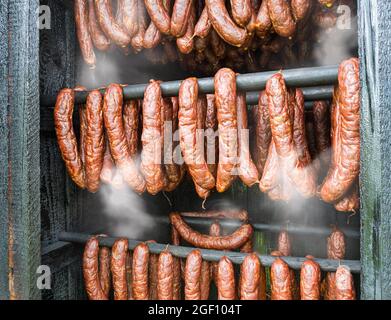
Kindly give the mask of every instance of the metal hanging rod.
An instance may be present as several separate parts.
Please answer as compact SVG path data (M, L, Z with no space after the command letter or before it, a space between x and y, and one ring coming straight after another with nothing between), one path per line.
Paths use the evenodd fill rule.
M282 70L285 80L287 85L293 87L309 87L328 86L332 85L337 81L338 73L338 66L326 66L322 67L301 68ZM268 79L278 71L268 71L255 73L241 74L237 76L237 86L238 90L248 92L263 90ZM147 84L132 85L124 86L123 90L125 99L138 99L143 98L145 89ZM160 83L162 91L164 96L177 96L178 94L180 85L182 80L170 81ZM198 78L199 90L202 93L214 93L214 79L211 77L207 78ZM309 99L307 94L307 100L314 100L331 97L330 87L324 90L312 89L316 91L312 93L313 98ZM75 103L80 104L85 102L89 91L81 91L75 93ZM45 106L54 106L55 102L55 97L41 97L41 104ZM100 91L104 92L103 87Z
M277 233L283 230L287 230L291 234L307 235L328 236L332 233L332 228L322 227L318 227L304 226L290 223L285 225L276 224L272 224L252 223L250 222L252 226L255 230L272 232ZM182 217L186 222L191 225L209 227L216 219L210 218L198 218ZM228 219L217 219L221 225L221 226L231 228L236 228L241 226L243 222L238 220ZM339 227L340 230L344 233L346 237L350 238L354 238L358 239L360 235L359 231L357 231ZM169 219L166 217L159 217L158 221L169 224Z
M219 261L221 257L226 256L235 264L241 264L243 261L247 254L238 252L201 249L197 249L201 252L203 259L210 261ZM344 260L314 259L320 266L323 271L331 272L336 271L339 265L347 265L352 273L360 273L361 269L361 265L359 261L353 260ZM175 246L167 244L153 243L147 243L151 253L158 254L167 249L176 257L185 258L195 248L191 247ZM81 244L85 244L91 236L87 234L67 232L63 232L59 234L59 240L62 241ZM300 270L302 263L307 259L298 257L280 257L293 269ZM261 262L264 266L270 267L276 258L272 256L258 254ZM117 238L103 237L98 239L101 246L112 247ZM129 249L132 250L139 244L144 241L141 241L128 239Z

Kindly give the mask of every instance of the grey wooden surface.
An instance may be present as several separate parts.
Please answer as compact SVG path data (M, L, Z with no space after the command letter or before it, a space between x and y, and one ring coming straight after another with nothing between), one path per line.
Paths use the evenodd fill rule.
M39 299L41 294L36 285L36 270L40 263L40 203L39 188L40 184L39 149L39 59L38 55L39 35L37 26L38 8L39 0L15 0L11 1L1 0L0 5L1 62L0 119L1 148L0 157L0 222L1 226L0 237L0 299Z
M361 238L361 254L362 268L361 283L362 299L391 299L391 199L390 195L391 185L391 167L390 163L391 141L391 84L390 80L391 66L391 1L381 0L359 0L359 39L361 66L362 100L361 109Z

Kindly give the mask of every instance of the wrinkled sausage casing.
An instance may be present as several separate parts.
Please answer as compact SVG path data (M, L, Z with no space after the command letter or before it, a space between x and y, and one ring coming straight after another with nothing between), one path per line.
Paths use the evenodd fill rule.
M267 37L272 27L272 22L270 18L267 2L267 0L262 0L256 19L255 25L256 27L258 37L263 38Z
M166 184L166 180L161 162L162 157L163 135L161 131L162 125L161 113L162 105L162 96L159 82L155 81L151 81L144 93L143 110L143 124L142 141L143 149L141 153L141 170L145 178L148 192L154 196L162 190Z
M212 236L220 236L221 234L221 226L219 222L217 221L216 221L212 223L209 230L209 235ZM211 272L213 281L217 284L217 276L218 262L212 262L211 265Z
M208 300L209 298L210 289L211 275L211 264L207 261L202 261L201 274L200 282L201 300Z
M158 298L158 286L157 288L158 282L158 264L159 256L156 254L150 254L149 259L148 271L149 285L149 300L157 300ZM147 243L155 243L155 241L151 240L152 241L147 241Z
M119 25L116 21L112 11L112 5L110 0L95 0L95 4L97 16L98 16L98 20L103 31L114 43L121 47L126 47L130 43L131 39L130 37L121 25Z
M284 256L291 256L291 243L290 238L288 232L284 230L279 233L278 240L278 251Z
M183 262L181 259L174 257L174 262L173 271L174 275L173 280L173 299L176 300L180 300L181 298L181 287L182 269L184 269L184 267L182 267ZM175 227L171 226L171 243L174 245L179 246L180 244L180 236Z
M138 144L139 142L138 138L139 132L139 114L140 108L139 101L134 100L124 102L123 111L123 119L126 137L127 139L129 151L129 155L133 158L137 155L138 149Z
M95 67L96 61L96 57L94 52L93 45L89 28L88 5L87 0L75 0L74 5L74 10L76 25L76 30L80 48L82 53L83 58L86 63L92 67Z
M112 249L111 260L111 267L112 277L114 292L114 300L127 300L128 298L127 286L126 267L126 258L128 250L128 239L118 239L114 244Z
M137 0L119 0L118 3L117 8L118 6L117 11L121 9L121 13L117 13L121 15L121 21L118 21L122 24L121 25L126 31L130 38L134 37L138 30L138 25L137 21L138 17L137 12L138 8L138 4Z
M110 266L111 258L111 252L110 248L106 247L101 247L99 251L99 278L102 290L106 297L110 297L109 296L111 285L111 270Z
M305 19L308 15L311 9L312 4L312 0L292 0L291 3L292 14L296 21L299 21Z
M158 300L173 300L173 281L174 273L173 275L174 267L174 259L171 253L167 251L163 251L159 256L158 265L158 272L157 295Z
M143 193L145 190L145 182L143 177L139 173L134 161L133 160L130 155L125 132L122 115L123 94L121 85L111 84L106 90L104 98L103 112L104 116L104 121L109 142L111 154L124 179L132 189L139 193Z
M239 165L238 169L240 178L246 185L250 187L255 184L258 180L258 172L256 167L251 157L249 145L249 135L247 115L247 111L246 96L242 93L238 93L237 98L237 113L238 135L238 145Z
M335 229L327 239L327 253L328 259L342 260L345 256L345 250L346 246L345 243L345 237L342 231L338 229Z
M215 179L209 171L207 164L204 157L204 153L202 149L204 147L203 143L197 143L198 139L197 138L197 112L198 90L197 78L189 78L182 82L179 93L179 126L180 144L185 163L187 164L189 172L196 184L204 189L211 190L215 184Z
M335 299L338 300L355 300L356 298L355 290L353 281L353 277L348 267L344 266L339 266L335 274L335 295L336 293Z
M212 25L221 38L226 42L234 46L240 47L246 42L247 38L247 33L246 29L238 27L235 23L231 18L226 8L223 0L206 0L205 3L208 11L208 15Z
M211 25L207 10L207 7L205 6L195 26L194 31L194 35L200 37L200 38L204 38L207 37L211 29Z
M293 18L290 6L287 0L266 0L268 8L269 15L274 29L276 33L282 37L289 37L293 36L296 30L296 23Z
M107 51L110 47L110 41L105 35L101 29L101 28L97 19L95 8L94 0L88 0L88 13L89 29L93 44L94 44L97 49L103 51Z
M99 267L98 263L99 245L98 239L95 237L93 237L87 241L84 251L83 256L83 273L85 285L88 297L91 300L107 300L108 298L102 289L98 273L99 273L98 269Z
M185 273L185 300L201 300L201 288L200 284L202 265L202 258L201 254L199 250L193 250L188 256L186 260Z
M354 184L345 196L334 205L334 206L337 211L344 212L354 212L352 213L358 212L356 211L360 209L360 204L359 187L358 182L355 182Z
M256 164L260 177L262 177L268 154L269 147L272 139L268 107L268 100L266 92L262 91L259 96L257 112L256 118L255 131L255 137L256 141L254 152L258 155L254 158L256 159Z
M277 73L267 81L266 90L268 97L271 128L273 139L283 172L288 176L290 181L303 197L310 197L314 195L316 190L316 183L314 173L309 167L303 167L298 164L298 158L294 142L291 105L290 106L285 82L281 73ZM284 188L288 187L284 184Z
M235 22L240 26L244 27L247 25L251 18L252 11L252 7L251 0L230 0L231 6L232 15Z
M303 263L301 267L300 278L300 290L301 300L320 300L320 292L321 270L319 264L312 260L308 260Z
M247 256L246 256L241 266L240 271L240 300L258 300L259 298L260 282L261 264L258 257L256 253L253 253Z
M182 238L193 245L200 248L220 250L232 250L237 249L244 245L251 237L253 233L253 230L250 224L245 224L240 227L233 233L231 235L225 236L214 237L209 235L205 235L193 230L184 222L179 213L170 213L170 219L171 223L177 230Z
M330 162L330 119L329 115L330 115L328 104L326 101L315 101L313 105L313 117L315 136L316 149L321 161L323 166L328 166Z
M133 293L132 295L135 300L148 300L149 296L148 275L148 269L149 257L150 255L148 246L144 243L137 246L134 250L133 254L132 275Z
M205 124L206 148L206 157L208 165L209 170L215 179L217 172L218 149L218 142L216 138L216 132L218 127L215 100L215 96L208 94L207 97L207 106Z
M149 15L151 19L158 29L158 30L164 34L170 34L170 18L168 12L168 10L164 7L163 2L162 0L145 0L144 2Z
M292 287L291 273L287 264L281 259L277 258L272 264L270 274L271 272L271 300L293 300Z
M215 101L217 109L217 114L219 134L219 160L216 185L217 192L224 192L230 187L235 178L234 171L236 166L238 151L237 115L236 106L236 76L234 72L226 67L218 71L214 78L215 96Z
M225 256L220 259L218 266L217 277L218 300L235 300L236 296L235 283L235 279L234 268L232 262Z
M88 94L86 105L86 117L87 125L85 139L85 168L87 188L90 192L97 192L100 185L100 174L102 169L104 157L105 149L104 129L103 122L103 113L102 109L103 99L101 94L97 89Z
M106 184L112 184L113 180L114 171L115 171L113 160L111 155L110 148L107 138L105 140L106 147L105 145L105 152L104 156L102 169L100 175L100 181Z
M186 55L193 51L194 47L194 30L196 22L195 9L192 5L189 17L187 22L187 26L185 34L182 36L177 38L176 42L178 48L181 53Z
M172 36L176 37L180 37L184 35L187 29L187 24L191 11L192 6L193 4L193 0L175 0L173 8L171 17L170 32Z
M86 185L85 180L85 176L82 163L78 149L76 137L73 128L74 93L73 89L62 89L58 95L54 111L54 116L55 128L58 142L62 157L65 163L68 173L77 186L84 189Z
M137 21L138 29L136 34L131 40L131 45L135 52L140 52L143 48L145 34L147 27L147 20L148 16L146 10L143 0L134 0L137 1Z
M321 187L320 194L321 198L326 202L332 203L341 198L349 189L359 174L360 164L360 92L359 63L358 59L352 58L341 63L338 74L338 93L336 96L336 104L334 109L335 127L333 140L338 143L333 145L333 162L326 178Z

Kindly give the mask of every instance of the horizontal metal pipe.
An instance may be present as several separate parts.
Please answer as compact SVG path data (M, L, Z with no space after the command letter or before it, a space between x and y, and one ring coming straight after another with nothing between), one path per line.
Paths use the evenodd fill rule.
M305 226L290 223L285 225L273 224L251 223L252 227L256 230L263 231L267 231L277 233L282 230L286 230L292 234L324 236L329 236L333 229L328 228ZM214 221L214 219L202 218L196 218L182 217L186 222L191 225L196 225L209 227ZM235 228L241 226L242 222L238 220L219 219L219 223L224 227ZM338 227L344 233L346 237L351 238L359 238L360 234L359 231L356 231L344 228ZM158 222L169 223L169 219L165 217L160 217Z
M326 66L322 67L302 68L282 70L287 86L298 87L310 87L332 85L337 81L338 71L338 66ZM263 90L269 78L278 71L268 71L255 73L241 74L237 76L237 86L238 90L247 92ZM132 85L124 86L124 99L138 99L143 98L145 89L147 84ZM164 96L177 96L178 94L180 85L182 80L170 81L160 83L162 91ZM202 78L198 79L199 89L201 93L214 93L214 79L210 77L208 78ZM76 104L85 103L88 92L86 91L76 92L75 99ZM55 97L41 97L41 105L46 106L54 106L55 102ZM101 89L103 94L104 89ZM316 97L315 99L320 99Z
M238 252L210 250L204 249L199 249L204 260L211 261L219 261L221 257L226 256L235 264L241 264L247 254ZM320 266L323 271L332 272L336 270L341 265L347 265L353 273L359 273L361 269L360 261L350 260L342 260L314 259ZM175 257L186 258L189 253L196 248L191 247L175 246L167 244L153 243L148 243L149 248L151 253L158 254L166 249L170 251ZM85 244L91 236L86 234L66 232L59 233L59 240L62 241L81 244ZM292 269L299 270L302 264L306 259L298 257L281 257ZM272 256L258 254L261 262L264 266L270 267L276 258ZM112 247L116 239L109 237L103 237L99 238L100 246ZM141 241L128 239L129 249L132 250L139 244L143 242Z

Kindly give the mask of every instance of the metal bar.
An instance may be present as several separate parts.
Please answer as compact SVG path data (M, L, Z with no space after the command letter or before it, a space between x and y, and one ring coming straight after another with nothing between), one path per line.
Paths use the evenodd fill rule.
M292 234L309 235L325 236L329 236L333 229L328 228L305 226L294 224L278 225L280 224L273 224L251 223L251 224L255 230L263 231L267 231L277 233L284 229ZM188 224L193 225L205 226L209 227L214 221L214 219L202 218L196 218L182 217ZM242 222L238 220L226 219L219 219L221 226L226 227L236 228L240 226ZM344 233L346 237L353 238L360 238L360 233L357 229L357 231L339 227L340 230ZM169 224L168 218L164 217L160 217L157 219L161 222Z
M294 87L305 87L328 86L333 84L337 81L338 71L338 66L327 66L323 67L303 68L293 69L289 69L281 71L283 74L287 85ZM249 92L254 91L259 91L264 89L268 79L278 71L265 72L242 74L237 76L237 86L238 90ZM132 85L124 86L124 99L138 99L143 98L145 89L147 84ZM181 80L169 81L161 83L162 92L164 96L177 96L179 91ZM199 89L201 93L214 93L214 79L210 77L208 78L202 78L198 79ZM76 104L85 103L88 92L86 91L76 92L75 99ZM54 106L55 102L55 97L41 97L41 105L46 106ZM313 99L320 99L315 94ZM325 92L317 92L323 96ZM104 93L104 87L100 90ZM329 88L325 91L329 93ZM328 94L325 98L329 98Z
M204 259L208 261L219 261L221 257L226 256L235 264L241 264L246 256L246 254L238 252L210 250L204 249L199 249ZM360 262L353 260L342 260L314 259L320 266L323 271L332 272L336 270L341 265L347 265L353 273L359 273L361 269ZM191 247L175 246L167 244L153 243L148 243L149 248L151 253L158 254L167 248L175 257L186 258L189 253L196 248ZM66 232L62 232L59 236L59 241L64 241L81 244L86 243L91 236L86 234ZM302 263L307 259L298 257L280 257L293 269L300 270ZM262 264L267 267L271 266L276 257L264 255L258 255ZM116 239L109 237L99 238L100 245L108 247L112 247ZM142 241L128 239L130 250L134 249L138 244L142 243Z

